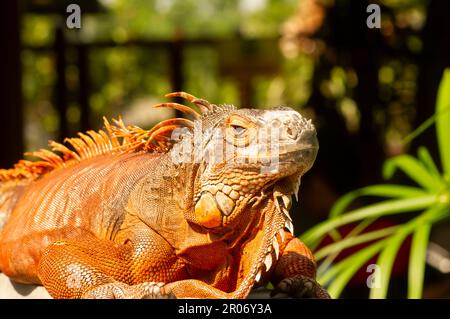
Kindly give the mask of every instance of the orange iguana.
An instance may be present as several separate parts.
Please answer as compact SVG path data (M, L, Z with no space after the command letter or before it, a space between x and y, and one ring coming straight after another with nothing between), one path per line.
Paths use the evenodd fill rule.
M66 140L66 145L50 141L51 150L41 150L28 154L40 159L33 161L21 160L11 169L0 170L0 270L16 282L42 284L53 298L245 298L253 287L271 281L276 287L275 292L283 292L296 297L328 298L328 294L315 281L315 262L311 252L300 240L294 237L290 215L291 195L297 194L300 178L314 163L318 147L314 126L291 108L278 108L270 110L238 109L230 105L215 105L186 93L178 92L167 96L185 98L194 104L200 111L175 103L162 103L156 107L170 107L189 114L194 119L175 118L163 121L148 131L132 125L125 126L120 118L111 124L105 119L105 130L91 131Z

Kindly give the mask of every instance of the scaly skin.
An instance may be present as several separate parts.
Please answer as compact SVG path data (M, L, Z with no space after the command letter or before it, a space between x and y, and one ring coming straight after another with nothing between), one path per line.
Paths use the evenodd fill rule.
M283 292L296 297L329 298L328 294L315 281L315 264L313 255L301 241L293 236L289 213L292 195L298 191L299 179L312 166L317 150L314 127L296 112L287 108L268 111L238 110L231 106L217 106L184 93L169 95L184 97L200 108L201 115L183 105L167 103L157 107L173 107L194 116L195 120L175 119L165 121L148 131L116 121L116 127L104 122L108 134L91 132L69 141L74 150L53 142L50 146L62 156L42 150L31 154L42 159L36 162L20 161L14 169L0 171L0 218L5 224L0 234L0 270L17 282L43 284L53 298L245 298L253 287L270 281L277 287L274 292ZM243 150L255 141L255 133L268 128L278 130L279 162L276 169L262 170L268 155L274 155L272 149L266 150L257 158ZM203 151L212 149L223 151L231 145L233 149L231 155L210 160ZM193 154L192 150L202 150L200 159L176 160L174 155ZM209 129L216 129L220 134L212 138ZM179 135L178 128L185 128Z

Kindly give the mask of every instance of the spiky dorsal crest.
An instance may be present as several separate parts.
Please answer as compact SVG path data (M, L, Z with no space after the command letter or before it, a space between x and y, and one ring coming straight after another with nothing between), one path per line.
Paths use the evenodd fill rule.
M112 120L113 124L103 117L105 130L94 131L90 130L85 133L78 133L78 137L64 139L66 145L52 141L48 142L51 150L42 149L24 154L37 158L37 161L21 160L10 169L0 169L0 181L22 180L26 179L33 180L53 170L67 167L88 159L107 154L116 154L134 152L141 152L164 153L169 151L173 143L170 138L174 129L181 127L193 129L194 125L193 121L183 118L173 118L162 121L149 130L146 130L134 125L125 125L120 117ZM190 107L176 103L163 103L153 107L167 107L175 109L194 117L194 120L198 120L224 107L218 106L184 92L175 92L165 95L169 97L182 97L193 103L201 110L200 114Z

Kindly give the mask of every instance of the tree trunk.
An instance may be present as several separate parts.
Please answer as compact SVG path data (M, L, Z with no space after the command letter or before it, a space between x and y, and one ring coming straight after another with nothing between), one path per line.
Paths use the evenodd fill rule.
M23 127L21 91L21 68L20 53L21 49L20 36L20 23L21 11L20 5L21 1L5 1L2 5L0 12L0 37L3 44L2 48L3 56L0 60L1 70L0 96L2 100L0 134L2 141L0 156L0 168L5 168L10 166L23 156Z

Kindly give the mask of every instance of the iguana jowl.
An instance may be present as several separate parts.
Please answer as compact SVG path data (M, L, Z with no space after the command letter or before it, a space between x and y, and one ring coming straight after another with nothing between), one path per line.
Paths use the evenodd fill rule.
M272 281L277 291L296 296L327 298L328 294L315 281L315 262L311 251L294 236L289 212L292 194L297 194L300 178L313 164L318 147L314 126L291 108L279 108L270 110L238 109L229 105L215 105L180 91L168 95L182 97L196 105L201 112L177 103L164 103L156 106L175 108L193 117L193 121L181 118L165 120L148 131L116 120L111 124L105 119L105 130L88 132L67 140L67 145L50 142L53 151L43 150L31 153L38 161L19 161L13 169L0 170L0 270L17 282L42 284L54 298L137 298L150 297L205 298L245 298L253 287ZM259 138L261 131L276 132L276 153ZM276 166L267 168L267 159L277 159Z

